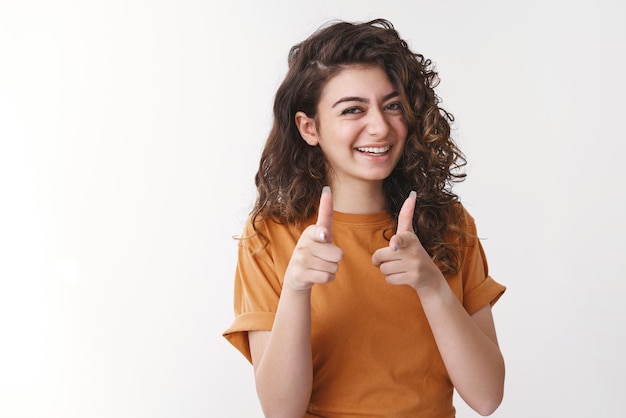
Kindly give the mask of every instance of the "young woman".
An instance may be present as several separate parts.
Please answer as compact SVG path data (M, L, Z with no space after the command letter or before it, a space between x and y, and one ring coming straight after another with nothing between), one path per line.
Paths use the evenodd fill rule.
M258 396L266 417L454 417L453 389L479 414L490 415L502 401L504 381L504 361L498 345L491 308L506 289L488 275L486 260L472 219L450 187L465 176L457 170L466 162L450 136L451 114L440 108L434 89L439 81L430 61L410 50L389 21L379 19L364 23L335 22L320 29L289 52L289 70L275 97L273 127L265 146L255 180L258 191L258 199L242 234L235 277L235 321L223 335L253 363Z

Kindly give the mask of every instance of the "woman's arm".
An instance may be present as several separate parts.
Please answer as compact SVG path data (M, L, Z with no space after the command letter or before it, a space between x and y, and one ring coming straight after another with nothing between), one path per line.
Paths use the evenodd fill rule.
M249 331L249 341L254 368L257 393L263 410L266 417L302 417L306 410L311 395L312 381L312 366L310 316L310 290L299 290L283 289L273 325L272 331Z
M505 365L498 344L490 305L488 304L470 316L443 279L440 286L418 291L423 307L445 366L454 385L459 394L469 406L481 415L489 415L495 411L502 401L504 387Z
M286 271L279 302L271 331L249 331L249 342L254 369L257 392L265 417L301 417L305 414L311 395L312 379L311 326L311 290L314 284L332 282L338 269L338 262L343 258L343 251L332 243L332 201L329 189L325 187L321 197L317 223L305 229L295 248Z
M389 246L376 251L371 259L374 265L378 266L390 284L409 285L417 291L443 361L453 384L460 395L470 407L482 415L489 415L497 409L503 397L505 368L503 358L498 345L490 305L485 306L471 316L466 311L447 283L444 277L421 244L412 227L412 219L415 208L415 194L413 191L405 202L399 214L397 232L390 240Z

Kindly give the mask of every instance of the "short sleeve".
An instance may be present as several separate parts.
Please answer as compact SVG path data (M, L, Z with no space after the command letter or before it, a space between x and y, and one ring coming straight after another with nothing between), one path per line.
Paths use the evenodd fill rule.
M464 219L468 234L467 240L467 244L464 249L462 260L463 304L467 312L471 315L487 304L494 305L505 292L506 287L494 280L489 274L489 270L486 256L483 248L477 235L477 229L473 218L464 210Z
M234 309L235 317L229 328L223 332L223 336L251 362L251 356L248 339L248 331L259 330L271 330L281 291L281 284L276 274L269 249L258 235L252 229L249 220L238 243L238 257L234 281Z

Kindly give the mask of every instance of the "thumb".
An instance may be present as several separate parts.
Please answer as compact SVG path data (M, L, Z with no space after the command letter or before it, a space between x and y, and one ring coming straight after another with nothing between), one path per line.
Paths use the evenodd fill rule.
M318 236L325 242L331 242L333 208L331 191L329 186L324 186L321 194L316 225L323 228L318 228Z

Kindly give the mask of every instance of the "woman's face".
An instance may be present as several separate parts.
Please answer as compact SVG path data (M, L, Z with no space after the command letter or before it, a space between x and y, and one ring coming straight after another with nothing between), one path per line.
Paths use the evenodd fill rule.
M331 185L356 186L355 182L373 182L380 183L389 176L401 157L408 130L399 91L393 86L384 70L377 66L361 66L356 65L348 67L328 81L323 89L318 105L316 122L309 118L309 125L303 127L302 120L298 121L303 138L311 145L320 146L331 168L330 179Z

